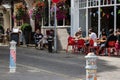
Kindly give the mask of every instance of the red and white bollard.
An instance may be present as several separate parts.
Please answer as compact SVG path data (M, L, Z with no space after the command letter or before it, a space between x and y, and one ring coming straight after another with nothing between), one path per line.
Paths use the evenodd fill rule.
M86 80L97 80L97 74L96 76L97 71L97 67L96 63L97 57L94 53L91 52L90 54L89 52L87 56L85 56L86 60Z
M10 43L10 61L9 68L10 68L9 72L12 73L16 72L16 43L13 39Z

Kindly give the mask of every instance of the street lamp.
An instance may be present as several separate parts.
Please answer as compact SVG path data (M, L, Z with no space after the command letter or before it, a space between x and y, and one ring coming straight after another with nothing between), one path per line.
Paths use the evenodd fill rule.
M14 26L14 21L13 17L14 7L14 1L12 0L11 1L10 5L11 3L11 28L15 27Z
M49 8L49 28L50 26L50 8L51 0L48 0Z

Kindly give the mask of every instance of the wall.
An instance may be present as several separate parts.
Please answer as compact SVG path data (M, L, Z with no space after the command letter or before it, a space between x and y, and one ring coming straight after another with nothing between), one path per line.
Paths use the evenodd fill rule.
M67 43L67 39L69 35L69 31L70 27L69 26L67 27L57 27L57 49L60 50L66 50ZM48 28L49 27L45 28L41 28L42 33L45 35L46 35L46 30L48 30L53 29L54 31L54 27L50 28L52 27Z

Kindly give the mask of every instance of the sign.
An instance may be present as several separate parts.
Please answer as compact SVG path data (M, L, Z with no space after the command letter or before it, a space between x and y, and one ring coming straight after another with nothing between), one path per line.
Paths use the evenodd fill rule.
M60 1L58 0L52 0L53 3L58 3Z

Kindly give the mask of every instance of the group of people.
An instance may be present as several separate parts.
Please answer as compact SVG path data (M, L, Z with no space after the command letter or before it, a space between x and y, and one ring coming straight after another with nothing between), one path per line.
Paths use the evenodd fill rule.
M42 47L47 47L49 52L52 52L52 48L53 38L53 31L51 29L49 35L43 35L40 30L41 29L37 29L34 35L35 43L36 47L41 48L39 49L43 49L44 48ZM47 45L48 46L46 46L46 45Z
M98 39L97 34L92 30L94 29L89 29L88 32L89 32L89 36L85 38L82 37L82 30L79 28L77 32L75 34L75 38L80 39L81 38L85 39L86 42L85 43L86 46L89 46L89 41L91 38L94 42L94 46L99 46L99 49L98 54L102 54L103 52L104 50L105 52L105 48L109 47L109 44L107 44L111 41L117 42L115 44L116 50L119 50L116 52L120 52L120 29L116 29L115 33L113 29L109 29L109 30L108 34L105 29L102 29L101 33Z
M109 46L113 44L109 44L109 42L114 42L115 43L114 46L116 48L117 52L117 54L119 54L120 48L120 29L116 29L115 33L113 29L109 29L108 36L105 30L103 30L101 36L101 40L104 40L99 44L101 45L99 50L99 54L100 54L104 51L103 50L105 51L105 48L111 47ZM113 50L111 50L111 53L115 51Z
M36 48L38 48L42 50L44 48L48 48L49 52L52 52L53 40L54 42L53 38L54 40L54 33L52 29L49 30L49 34L45 35L42 34L40 29L36 29L35 33L33 35L34 41ZM18 29L19 36L19 40L20 44L24 44L22 43L26 40L22 39L24 38L23 35L24 37L23 33L21 29ZM11 28L7 28L7 31L6 29L5 33L7 37L7 40L10 41L10 38L12 32L14 32L9 29Z

